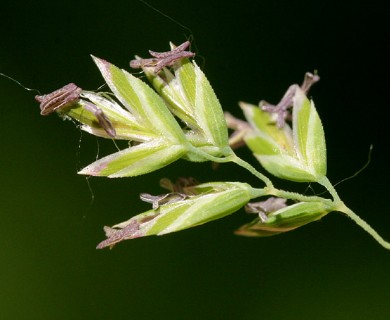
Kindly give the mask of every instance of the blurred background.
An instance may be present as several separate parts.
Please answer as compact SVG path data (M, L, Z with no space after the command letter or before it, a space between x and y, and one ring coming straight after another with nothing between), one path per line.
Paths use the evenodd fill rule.
M330 214L321 221L280 236L260 239L241 238L232 234L236 228L252 219L242 210L227 218L176 234L127 241L110 250L95 250L96 244L105 238L102 227L123 221L150 207L138 199L139 192L162 193L157 181L163 177L192 176L203 182L220 180L243 181L256 185L258 181L237 167L225 164L212 171L210 163L196 164L181 161L150 175L128 179L85 178L76 174L77 170L115 149L112 143L83 134L72 122L54 116L40 117L35 91L28 91L6 78L0 76L0 319L336 319L390 319L390 254L351 221L339 214ZM67 1L3 1L0 13L0 72L15 78L25 86L48 93L72 81L85 89L94 90L104 83L89 55L93 54L124 68L135 54L146 56L148 50L167 51L169 41L179 44L190 38L198 62L212 84L224 108L241 117L237 102L241 100L257 104L262 99L276 103L291 83L301 83L305 71L318 70L321 80L310 92L324 125L327 141L329 178L335 183L353 174L367 162L369 146L374 145L371 163L360 175L337 186L341 198L385 238L390 241L388 146L389 34L387 13L380 1L269 1L147 0L148 5L140 1ZM277 187L304 192L308 186L275 180ZM239 150L239 154L256 164L246 150Z

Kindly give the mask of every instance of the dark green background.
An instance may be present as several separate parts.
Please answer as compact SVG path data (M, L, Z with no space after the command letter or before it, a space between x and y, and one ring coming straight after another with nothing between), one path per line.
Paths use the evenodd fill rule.
M160 193L157 182L162 177L196 176L200 181L237 180L257 184L256 179L234 165L223 165L216 171L210 170L210 164L193 164L181 161L150 175L129 179L88 179L94 195L93 203L86 178L76 175L76 171L100 156L113 151L112 143L98 140L81 132L70 122L64 122L56 116L42 117L31 93L5 78L0 78L0 319L362 319L381 320L390 319L390 254L347 218L333 213L322 220L285 235L261 239L250 239L234 236L231 231L251 218L241 211L228 218L197 228L159 238L153 237L128 241L110 250L95 251L96 244L104 238L103 225L112 225L149 208L137 198L140 192ZM146 55L148 49L165 51L170 40L178 44L191 35L197 61L205 71L224 107L239 116L238 100L256 103L263 98L276 103L290 84L301 81L305 72L318 69L321 79L311 92L324 125L327 139L329 176L333 183L350 176L365 163L370 143L374 144L373 158L369 167L356 178L338 186L340 197L390 241L388 150L389 49L388 16L380 1L206 1L167 1L149 0L150 4L187 26L187 30L136 0L122 1L39 1L2 3L0 13L0 72L10 75L25 85L46 93L73 81L83 88L92 90L104 83L88 54L93 54L126 69L134 54ZM277 181L279 187L304 191L308 185L298 185ZM240 151L241 155L250 157L248 152Z

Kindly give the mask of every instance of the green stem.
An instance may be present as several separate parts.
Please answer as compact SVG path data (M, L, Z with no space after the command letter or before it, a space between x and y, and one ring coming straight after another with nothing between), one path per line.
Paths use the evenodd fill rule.
M270 179L256 170L254 167L234 154L230 159L233 162L242 167L246 169L265 183L266 187L264 189L268 195L273 195L278 197L283 198L294 200L302 202L330 202L327 204L331 205L331 201L317 196L305 196L301 194L293 192L290 192L278 189L274 187Z
M371 226L357 215L342 202L340 201L339 205L337 207L337 211L343 212L345 214L374 238L380 245L389 250L390 250L390 242L385 241Z
M298 193L281 190L274 187L270 179L258 172L255 168L245 161L238 157L239 156L234 155L231 161L237 164L246 169L265 183L266 187L264 189L267 195L273 195L282 198L294 200L302 202L328 202L328 206L332 204L330 200L321 197L315 196L305 196Z
M335 189L326 176L320 178L317 182L325 187L331 195L334 201L316 196L307 196L297 193L276 189L269 178L259 172L251 165L237 156L234 152L230 155L224 158L218 158L198 150L198 154L202 154L206 158L212 161L219 162L233 162L246 169L265 183L266 187L260 190L256 196L260 196L266 194L288 199L304 202L319 202L328 203L329 207L334 209L330 211L337 211L342 212L345 214L368 233L381 245L390 251L390 243L386 241L367 223L357 215L342 202Z
M331 184L329 180L326 176L322 176L317 182L326 188L333 198L334 202L337 203L341 202L341 200L332 184Z
M189 144L189 149L192 153L197 154L197 155L214 162L220 163L224 163L232 161L232 159L235 155L234 153L230 154L228 154L224 157L223 158L214 156L193 146L194 145Z
M276 196L282 198L289 199L302 202L321 202L325 203L330 206L333 207L332 201L318 196L306 196L298 193L286 191L274 188L270 188L268 191L268 194Z
M222 158L216 157L209 154L201 150L196 148L191 145L190 149L194 153L199 155L211 161L219 163L233 162L242 167L246 169L265 183L268 188L273 188L273 184L272 184L271 180L264 175L259 172L251 165L237 156L232 149L230 149L226 152L226 156Z
M390 250L390 243L386 241L366 222L350 209L342 202L335 189L326 176L325 176L317 181L326 188L329 192L333 198L334 211L338 211L344 213L350 218L358 225L373 237L380 245L389 250Z
M273 185L270 179L256 170L254 167L247 162L238 157L236 154L233 154L231 158L231 161L242 167L246 169L258 178L264 182L269 189L274 189Z

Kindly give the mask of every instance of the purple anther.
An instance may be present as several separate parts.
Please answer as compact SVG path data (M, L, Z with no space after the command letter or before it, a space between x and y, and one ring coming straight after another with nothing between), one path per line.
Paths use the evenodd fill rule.
M157 52L149 50L150 55L154 58L142 59L135 59L130 61L130 67L135 68L154 67L154 73L156 74L161 71L164 67L171 66L177 61L186 58L194 57L196 54L190 51L185 51L190 45L190 41L187 41L170 51L164 52Z
M106 132L110 137L115 138L116 134L116 132L111 122L104 112L99 108L95 105L91 103L86 103L84 106L85 109L90 112L94 114L97 119L99 124Z
M73 83L69 83L69 84L51 93L44 95L39 96L39 95L35 96L36 101L40 102L41 115L48 115L63 108L68 107L78 102L82 89L78 87Z

